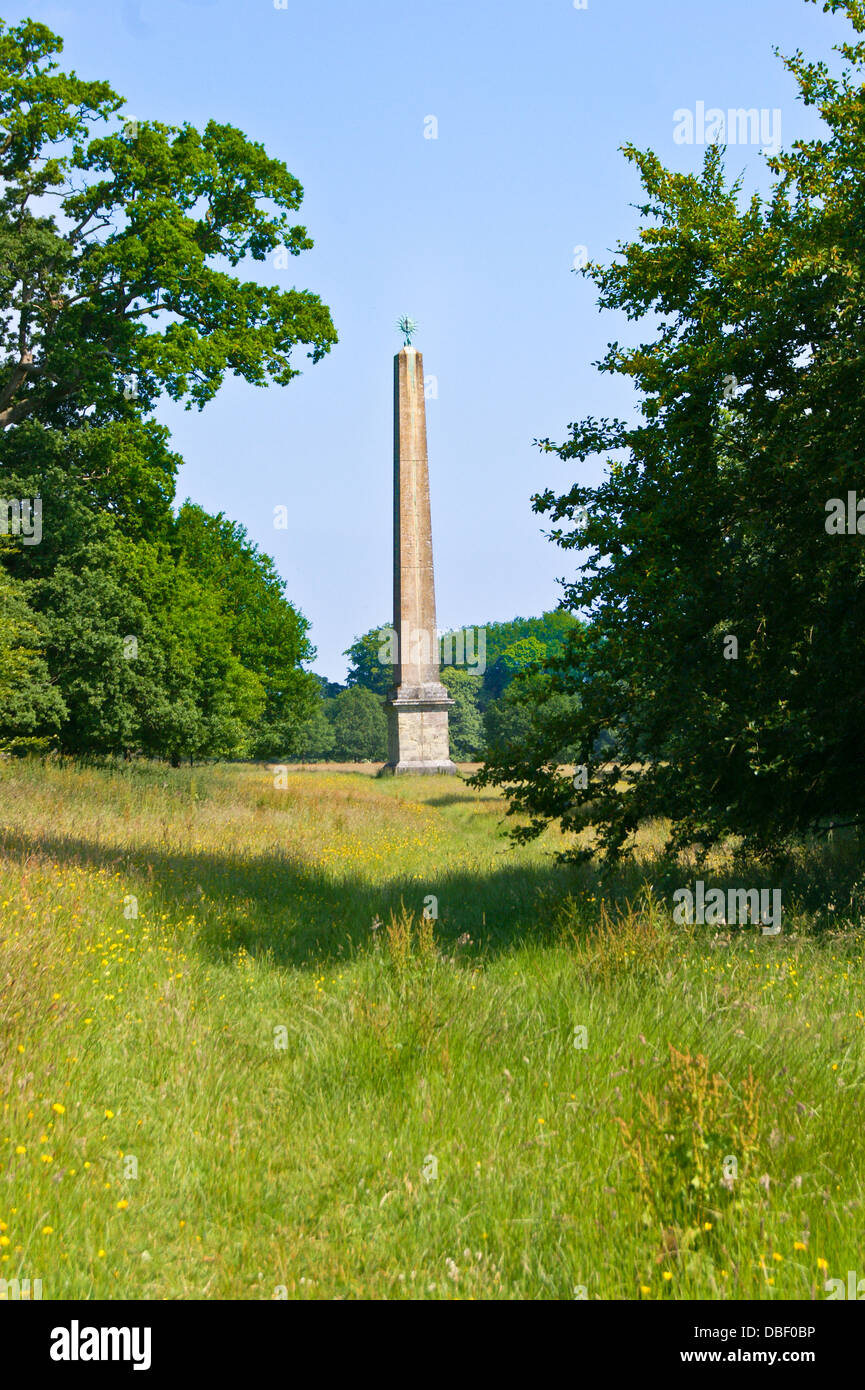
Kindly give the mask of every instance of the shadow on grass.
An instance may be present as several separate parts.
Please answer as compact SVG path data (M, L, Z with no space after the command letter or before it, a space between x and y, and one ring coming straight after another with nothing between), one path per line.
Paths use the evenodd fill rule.
M474 806L481 805L497 805L501 807L503 817L506 809L506 804L500 796L494 795L480 795L476 793L465 792L461 793L452 793L424 798L419 804L428 805L439 807L443 806L468 805Z
M117 873L118 914L128 894L139 898L141 921L166 911L175 916L189 915L193 906L200 921L199 942L216 959L226 959L243 946L251 956L267 954L279 965L311 966L350 955L372 943L374 921L385 923L404 906L419 918L430 895L437 900L436 940L447 950L468 933L472 951L498 955L524 940L556 940L555 908L578 886L579 870L554 863L502 866L482 875L459 872L431 875L428 881L396 874L379 886L347 873L340 877L292 858L290 850L248 858L197 850L186 851L148 846L133 851L115 848L84 837L29 835L9 830L0 833L0 853L23 859L48 859L64 866L77 865Z
M594 866L555 863L507 864L477 875L461 870L422 878L396 875L377 885L349 872L319 869L292 856L290 849L247 858L226 853L144 846L139 850L118 849L84 837L30 835L9 829L0 832L0 852L24 860L46 858L65 866L75 864L117 873L118 914L127 895L138 896L144 921L163 911L180 918L195 908L200 946L214 959L225 960L244 947L251 956L268 955L278 966L313 967L365 950L373 941L373 922L383 923L405 908L419 917L432 896L437 914L435 937L445 951L466 935L468 954L501 955L523 943L550 944L561 939L563 913L579 931L592 931L602 898L611 912L651 895L663 914L670 907L674 890L702 878L711 886L771 887L783 882L785 910L800 909L812 914L810 926L835 925L847 905L840 900L845 891L853 909L862 865L848 843L829 855L824 847L805 850L773 884L765 871L733 859L727 872L711 875L659 856L627 861L602 877ZM839 914L833 920L825 910L834 893Z

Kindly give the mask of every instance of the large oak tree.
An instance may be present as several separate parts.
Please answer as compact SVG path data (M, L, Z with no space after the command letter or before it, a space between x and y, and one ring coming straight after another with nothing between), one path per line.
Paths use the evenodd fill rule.
M161 394L201 408L230 372L255 385L288 383L298 372L292 354L299 345L317 362L337 340L328 309L311 291L276 289L236 275L242 262L264 262L278 247L295 257L313 244L295 218L303 189L282 163L231 126L211 121L204 131L121 117L122 99L106 84L59 70L62 41L41 23L0 23L0 497L42 497L45 532L39 545L9 544L2 556L0 619L17 630L0 644L0 737L7 745L32 747L49 740L68 752L153 753L172 757L279 753L316 704L316 680L301 668L312 656L307 622L288 601L273 565L235 525L190 507L172 515L178 458L151 412Z

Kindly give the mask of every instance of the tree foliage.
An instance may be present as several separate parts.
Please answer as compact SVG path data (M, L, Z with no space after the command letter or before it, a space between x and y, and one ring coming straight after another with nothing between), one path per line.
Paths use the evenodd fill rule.
M344 653L349 662L346 681L349 686L362 686L378 695L383 699L387 696L393 684L393 667L381 660L381 654L388 646L378 634L392 630L389 622L373 629L356 639Z
M566 648L569 637L582 626L572 613L557 608L537 616L456 629L443 635L441 678L455 704L449 712L449 730L452 756L461 761L472 761L482 756L492 730L498 742L501 729L507 725L513 740L518 736L525 742L533 728L534 710L531 700L516 701L505 710L497 709L515 675L538 669ZM379 634L390 629L387 623L357 638L345 654L349 659L348 686L365 688L385 700L393 684L393 667L381 661L381 654L390 650ZM447 656L458 657L462 664L447 664Z
M174 550L193 570L198 579L214 593L221 595L220 607L227 624L233 651L246 669L257 676L264 694L264 706L250 747L257 756L278 756L291 745L295 731L319 706L319 693L315 677L300 666L316 654L308 639L309 621L284 599L285 584L277 574L273 561L250 542L244 528L219 516L213 517L187 502L180 510L174 530Z
M204 131L133 119L100 136L93 129L116 119L124 103L105 82L85 82L59 71L55 60L63 42L43 25L28 21L10 28L0 22L0 182L0 309L6 321L0 341L0 428L34 417L53 427L69 426L88 408L100 423L152 405L161 393L200 407L213 397L228 371L256 385L287 382L297 373L290 356L299 342L317 362L337 339L328 311L316 295L300 290L281 291L230 275L246 257L259 262L279 246L295 256L312 245L304 227L290 224L304 191L285 166L233 127L210 121ZM44 211L49 196L57 212Z
M865 494L862 454L865 402L862 324L865 319L865 84L865 10L859 0L830 0L824 8L846 13L858 37L841 49L847 64L839 77L798 54L785 60L806 103L816 107L829 132L769 161L775 177L769 197L740 207L740 186L725 181L722 149L709 147L700 176L670 173L652 153L625 147L645 189L640 233L609 266L588 266L602 307L648 323L652 334L633 347L613 342L598 367L632 380L642 398L637 423L587 418L571 426L566 443L540 445L569 464L607 455L607 475L596 489L577 483L561 496L548 489L534 498L534 510L553 519L552 539L567 551L589 550L565 592L567 606L589 618L588 632L576 634L552 678L562 691L580 693L580 708L567 731L554 721L549 736L525 756L512 749L490 760L485 780L515 784L511 809L529 813L528 835L555 818L566 828L580 824L581 802L591 800L602 850L617 856L645 817L668 816L672 823L671 845L710 844L733 832L757 851L779 851L786 838L835 819L860 819L865 785L862 696L865 685L865 566L860 535L829 535L824 524L829 499ZM557 762L555 743L565 731L576 745L577 761L592 766L589 788L580 794ZM614 755L602 766L593 753L604 730L615 736Z
M25 583L12 578L0 566L0 751L5 752L44 747L49 735L57 730L66 711L62 698L51 681L44 657L44 638L37 616L29 605ZM7 547L0 548L0 558Z
M382 701L372 692L362 686L352 686L325 703L325 712L331 726L333 741L330 757L335 760L347 762L382 761L387 757L387 724Z
M450 697L455 703L449 711L448 721L451 757L457 761L473 761L481 755L485 742L483 718L480 705L482 689L482 678L465 669L453 666L445 666L441 672L442 681Z
M297 373L291 354L300 343L317 362L337 339L327 309L314 294L247 282L233 273L245 261L262 262L278 247L295 256L313 244L293 219L303 190L284 165L231 126L210 122L203 131L119 117L122 101L105 82L88 82L57 67L63 41L33 20L11 27L0 21L0 497L42 500L43 525L38 545L13 539L0 556L0 737L8 747L52 744L69 753L146 753L167 757L280 756L319 703L317 682L303 667L313 656L306 619L288 602L272 561L252 544L241 526L189 504L173 514L178 457L171 449L167 430L148 417L160 394L202 408L229 372L254 385L285 384Z

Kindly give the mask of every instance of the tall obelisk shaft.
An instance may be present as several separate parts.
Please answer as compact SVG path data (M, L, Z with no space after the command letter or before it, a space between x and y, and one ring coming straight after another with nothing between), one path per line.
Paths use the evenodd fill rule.
M407 345L394 358L394 623L397 639L397 662L394 672L395 685L387 704L389 746L388 772L456 773L449 751L448 710L452 703L440 679L436 622L423 366L422 353Z

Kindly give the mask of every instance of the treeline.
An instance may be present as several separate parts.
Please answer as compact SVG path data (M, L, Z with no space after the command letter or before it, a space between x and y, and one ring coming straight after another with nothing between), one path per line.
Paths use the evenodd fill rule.
M75 754L145 754L169 759L282 755L319 701L317 681L299 665L313 656L307 621L286 599L272 561L256 549L241 526L186 502L175 516L171 503L178 458L169 451L165 431L151 422L127 421L62 433L30 421L0 438L0 477L6 498L42 498L42 537L38 545L7 539L0 571L0 744L12 750L53 748Z
M455 703L449 714L451 754L459 762L482 759L490 748L524 743L537 723L540 708L563 713L562 702L545 689L550 681L544 665L550 658L561 658L571 636L582 627L572 615L559 609L538 616L462 629L462 642L456 633L445 634L442 644L445 654L465 654L466 665L442 664L441 677ZM358 638L346 651L349 667L345 686L320 679L322 703L299 730L295 747L298 757L310 761L383 761L387 755L386 697L393 683L393 667L383 659L388 647L379 635L390 626L385 624ZM574 703L574 695L561 697Z

